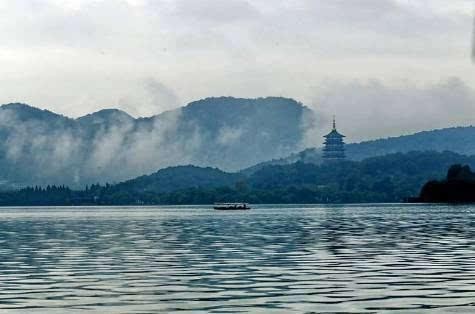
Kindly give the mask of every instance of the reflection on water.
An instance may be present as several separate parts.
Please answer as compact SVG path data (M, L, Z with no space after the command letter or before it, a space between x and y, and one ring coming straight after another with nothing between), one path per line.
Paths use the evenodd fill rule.
M316 207L312 206L287 207L265 206L242 212L217 212L204 207L130 208L0 209L0 312L16 313L25 312L59 313L88 311L102 313L248 313L368 313L391 312L411 313L440 312L475 313L475 207L374 205L365 206Z

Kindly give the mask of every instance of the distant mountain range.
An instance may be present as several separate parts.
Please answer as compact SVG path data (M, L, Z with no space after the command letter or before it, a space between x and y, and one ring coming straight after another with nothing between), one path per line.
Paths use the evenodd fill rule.
M134 118L125 112L115 109L106 109L75 119L70 118L23 104L8 104L0 107L0 190L30 185L64 184L74 188L81 188L87 184L125 181L169 166L192 165L203 167L216 167L225 171L235 172L244 169L240 174L249 175L268 165L283 165L298 162L319 164L321 160L321 149L313 148L303 150L306 138L316 128L314 112L295 100L277 97L250 99L219 97L205 99L193 102L184 107L147 118ZM475 155L475 127L458 127L417 133L404 136L350 144L346 145L348 159L358 161L366 158L400 152L419 151L450 151L466 155Z
M404 153L414 151L434 151L438 152L449 151L469 156L475 154L475 127L469 126L467 127L455 127L429 131L420 132L414 134L362 142L358 143L352 143L345 145L347 158L350 160L359 161L367 158L389 154L398 153ZM322 163L322 151L318 148L309 148L298 153L294 153L284 158L276 159L257 164L242 171L249 174L256 171L267 165L284 165L299 162L318 164Z
M276 97L253 99L243 99L227 97L205 99L191 103L184 107L151 117L137 119L120 110L106 109L75 119L70 118L23 104L8 104L0 107L0 187L32 185L61 184L78 187L97 182L119 182L170 166L187 164L218 167L224 170L238 170L266 160L283 157L302 148L306 130L312 126L313 112L295 100Z

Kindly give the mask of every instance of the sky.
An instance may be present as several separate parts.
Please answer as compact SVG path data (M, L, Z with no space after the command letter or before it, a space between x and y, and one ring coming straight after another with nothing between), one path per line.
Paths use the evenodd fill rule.
M321 134L327 130L332 114L336 115L339 128L352 141L406 134L422 130L472 124L475 116L475 69L470 56L474 2L464 0L231 0L0 0L0 103L22 102L72 117L76 117L105 108L120 108L135 116L148 116L182 106L191 101L212 96L258 97L269 96L291 97L314 109L320 118Z

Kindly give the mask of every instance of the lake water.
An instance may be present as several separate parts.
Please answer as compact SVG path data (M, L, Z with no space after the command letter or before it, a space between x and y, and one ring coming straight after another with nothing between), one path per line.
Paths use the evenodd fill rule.
M475 206L349 205L345 206L259 206L250 211L232 212L218 212L206 207L106 208L0 208L0 313L71 313L87 311L94 313L369 313L475 313Z

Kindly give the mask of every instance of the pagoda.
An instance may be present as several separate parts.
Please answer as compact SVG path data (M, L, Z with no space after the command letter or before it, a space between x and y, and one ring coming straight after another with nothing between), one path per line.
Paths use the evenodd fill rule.
M324 161L340 161L345 159L345 151L344 146L345 144L343 140L345 136L341 134L337 131L336 127L335 116L333 119L333 127L332 131L328 134L324 136L325 140L324 144L325 146L323 149L323 157Z

